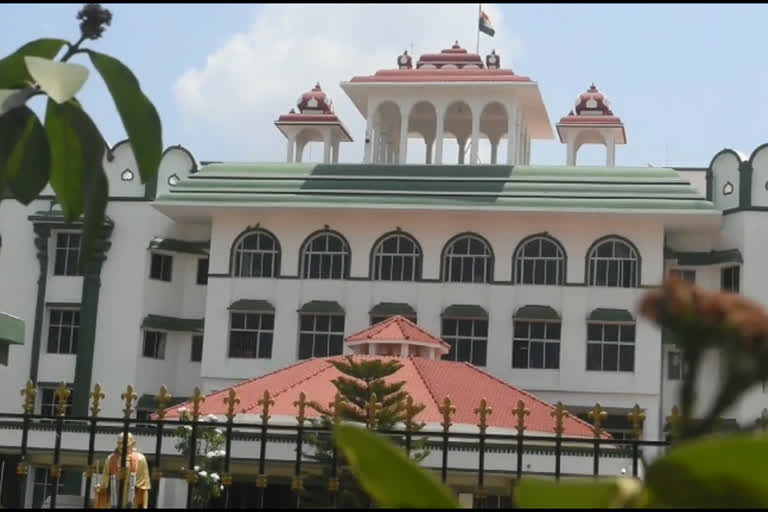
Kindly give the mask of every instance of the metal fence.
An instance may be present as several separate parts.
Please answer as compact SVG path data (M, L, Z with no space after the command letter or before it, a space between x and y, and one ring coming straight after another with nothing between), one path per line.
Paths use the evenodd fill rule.
M82 501L83 508L92 508L91 490L97 478L96 443L98 436L123 434L120 468L125 468L128 455L128 433L143 439L154 439L154 453L144 453L152 473L149 508L157 508L158 486L163 475L161 468L170 466L164 459L173 458L178 470L170 476L184 476L188 487L186 507L191 508L193 491L199 475L194 469L199 455L196 448L203 430L213 425L199 414L204 400L197 388L188 414L183 418L166 418L166 406L170 397L164 387L156 398L157 408L155 415L147 420L133 417L136 395L130 385L121 396L124 406L122 418L99 416L103 393L98 383L91 395L90 415L86 417L65 416L71 391L63 383L56 392L56 417L33 414L36 390L30 381L22 393L24 397L23 414L0 413L4 433L21 431L17 454L20 458L15 475L19 491L18 508L24 508L29 468L30 434L35 436L38 451L43 450L51 460L48 470L53 483L50 490L50 508L56 508L62 471L62 452L72 453L72 449L62 446L62 439L77 437L80 448L75 448L84 464L68 466L67 470L82 471L85 477L85 491ZM582 476L600 476L601 461L608 457L620 457L631 462L631 475L640 476L644 449L663 450L670 442L641 440L644 412L637 406L627 415L632 427L632 439L615 439L605 435L602 425L607 416L598 403L589 414L593 437L565 437L564 419L570 415L559 402L552 413L552 435L527 435L526 421L529 411L521 400L512 411L517 419L516 433L502 434L488 432L488 419L493 412L483 398L474 412L478 420L476 432L457 431L452 422L456 408L446 396L440 408L443 419L440 429L417 429L413 414L406 418L402 430L376 430L398 444L410 455L420 442L429 449L433 463L426 466L449 485L449 474L457 469L449 459L449 454L458 450L471 454L475 461L463 471L475 481L471 490L475 507L482 508L488 495L486 479L490 473L499 474L499 467L489 470L486 459L493 453L502 453L505 475L514 484L526 471L526 460L544 453L549 470L539 472L557 479L577 475L562 471L563 457L579 457L585 461L591 460L591 471L577 472ZM221 429L224 440L221 507L230 508L233 481L242 482L244 473L234 474L232 466L235 459L256 471L256 477L248 482L256 488L256 508L265 508L265 493L271 484L268 474L273 465L294 466L288 469L291 494L290 507L299 507L308 494L303 481L308 469L318 470L317 460L308 460L303 450L312 435L331 435L330 430L317 425L305 415L310 404L303 392L298 396L296 421L291 426L272 421L270 407L275 403L267 391L258 403L261 413L257 422L244 422L235 412L240 400L232 389L224 400L226 412L215 426ZM325 485L331 508L337 508L339 492L343 490L340 477L343 461L335 446L322 474L328 479ZM191 449L184 463L184 472L178 462L179 453L170 456L168 443L180 426L188 430ZM296 457L277 457L269 452L270 442L288 443ZM333 416L332 422L340 421L344 401L338 396L327 408ZM118 507L124 502L124 479L128 478L127 469L119 471ZM371 403L369 428L376 428L376 404L374 399ZM233 454L233 441L238 443L238 454ZM248 455L243 447L250 447L254 454ZM673 427L676 415L671 416Z

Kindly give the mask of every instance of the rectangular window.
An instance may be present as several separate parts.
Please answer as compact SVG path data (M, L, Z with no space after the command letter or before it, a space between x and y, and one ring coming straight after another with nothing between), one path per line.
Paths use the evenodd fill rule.
M387 319L395 315L371 315L370 320L370 325L374 325ZM402 315L413 323L417 323L417 317L408 315Z
M635 325L630 323L588 323L587 334L587 371L634 372L635 345Z
M209 258L202 258L197 260L197 281L196 281L198 285L207 285L208 280L209 264Z
M192 336L191 353L191 362L202 362L203 346L203 335Z
M61 276L77 276L82 274L79 269L79 260L80 252L81 234L77 233L57 233L55 254L54 271L54 275Z
M143 357L161 360L165 358L166 333L158 331L150 331L148 330L144 332L143 351Z
M561 326L560 322L526 321L516 321L514 322L513 339L513 354L512 367L523 369L531 368L540 369L559 369L560 351L560 338Z
M80 320L80 314L79 310L69 309L51 309L49 312L49 327L47 347L47 352L53 354L77 354Z
M683 360L681 351L677 350L669 350L667 354L667 375L668 380L681 380L687 377L688 373L688 365Z
M341 355L343 351L344 327L345 317L341 315L315 314L302 314L300 318L299 349L298 359L305 359L315 357L323 357Z
M41 468L36 466L33 473L32 496L32 508L38 509L42 507L45 501L52 493L55 480L51 475L47 467ZM58 494L63 494L64 490L64 475L65 471L62 471L62 475L58 482L57 489Z
M39 391L40 393L40 415L44 416L55 417L57 414L57 405L56 388L52 387L41 387ZM72 395L70 392L65 410L65 416L71 416L72 399ZM72 387L71 384L67 384L71 391Z
M740 289L740 266L732 266L721 269L721 290L735 293L739 293Z
M256 313L232 312L230 316L229 358L248 358L271 359L274 328L274 313Z
M487 361L487 343L488 319L469 319L443 318L442 325L442 339L450 345L450 350L448 354L441 356L445 360L469 362L477 366L485 366Z
M695 284L696 280L696 270L690 269L670 269L670 276L680 279L692 284Z
M163 254L153 253L151 256L150 278L154 280L159 280L169 282L172 280L172 264L173 260L172 256Z

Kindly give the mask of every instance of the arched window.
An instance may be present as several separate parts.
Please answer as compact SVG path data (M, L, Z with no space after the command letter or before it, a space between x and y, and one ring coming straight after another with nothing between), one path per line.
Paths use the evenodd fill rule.
M263 230L258 230L247 233L236 243L233 253L233 277L257 277L270 278L280 276L280 248L279 243L273 235Z
M546 236L535 236L521 242L514 256L514 266L515 284L556 285L563 285L565 281L565 255L561 246L554 240Z
M489 246L485 240L476 235L468 234L458 236L448 243L444 251L443 262L443 281L451 282L487 283L492 280L492 254Z
M593 286L599 286L633 288L639 286L640 259L637 251L630 243L617 237L609 237L594 244L588 255L588 285Z
M302 270L301 275L303 279L343 279L349 277L350 251L346 240L339 234L329 231L323 231L309 237L305 242L302 249Z
M416 240L404 233L387 234L375 245L373 253L373 266L372 279L387 281L415 281L421 278L422 268L422 252Z

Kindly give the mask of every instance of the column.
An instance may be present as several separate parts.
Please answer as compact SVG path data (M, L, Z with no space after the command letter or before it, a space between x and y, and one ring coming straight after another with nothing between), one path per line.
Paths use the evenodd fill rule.
M373 139L373 120L374 112L372 112L372 103L369 103L369 109L368 114L366 118L366 124L364 140L365 145L364 148L364 158L363 163L371 163L372 159Z
M472 144L470 152L470 163L474 165L479 164L479 143L480 135L479 128L481 112L478 106L473 111L471 140Z
M407 343L402 343L401 346L401 350L400 357L404 358L408 358L409 346Z
M464 164L466 148L466 142L467 144L466 138L461 139L457 138L458 154L458 163L460 164Z
M425 140L426 154L425 163L427 164L431 164L432 162L432 156L433 144L434 140Z
M296 154L296 158L295 159L296 163L301 163L303 159L303 155L304 149L306 145L306 141L297 140Z
M525 119L521 113L520 117L520 121L518 131L518 141L517 160L517 164L523 165L524 161L524 151L525 129L526 131L525 123Z
M293 163L294 153L295 139L295 135L291 135L288 139L287 146L287 163Z
M494 165L497 164L497 153L499 141L499 139L494 139L496 140L490 139L491 145L491 161L490 163Z
M326 132L323 137L323 163L327 164L330 163L331 145L332 147L331 137L330 133Z
M372 155L370 163L377 163L380 155L379 155L381 139L381 131L380 120L376 119L374 123L374 130L372 134L372 139L371 143L372 147Z
M528 145L529 143L528 128L526 124L523 131L523 159L522 161L523 165L529 165L529 150Z
M567 140L567 146L566 144L567 152L567 157L566 166L576 166L576 149L574 141L569 137Z
M333 145L333 149L332 162L334 163L338 163L339 159L340 140L336 140Z
M398 164L405 164L407 160L407 153L408 131L408 119L403 116L401 107L401 118L400 135L398 157Z
M78 344L78 352L76 357L74 382L72 394L72 415L84 417L88 415L89 396L92 378L99 297L101 284L100 275L107 252L111 245L110 239L114 225L106 224L99 227L96 240L94 240L94 251L84 270L83 284L80 311L80 324Z
M444 124L445 108L441 104L437 109L436 116L436 127L435 138L436 136L435 153L434 162L437 164L442 164L444 133Z
M34 243L37 250L37 256L39 263L39 274L37 282L37 289L36 310L33 327L32 350L29 377L33 384L37 383L41 342L43 317L45 313L45 302L47 283L48 261L48 243L50 235L50 225L36 224L33 227L35 235Z
M508 106L508 117L507 138L508 142L507 153L507 165L514 165L515 161L515 143L516 137L515 133L516 127L516 121L518 113L517 104L512 104Z
M606 137L606 166L610 168L615 167L615 140L612 134Z

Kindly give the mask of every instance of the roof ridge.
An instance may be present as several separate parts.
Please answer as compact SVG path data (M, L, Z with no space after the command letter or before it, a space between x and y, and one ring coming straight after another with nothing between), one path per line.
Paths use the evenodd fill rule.
M360 330L345 337L345 341L348 339L369 331L373 334L377 334L382 331L384 327L388 327L398 315L394 315L389 317L384 320Z
M304 361L309 362L317 360L327 364L320 367L315 371L303 378L273 393L270 397L274 398L289 391L291 389L306 381L311 379L331 368L333 365L327 362L327 358L312 358ZM251 404L242 408L243 412L252 410L258 404L258 400L255 404Z
M431 387L427 380L424 376L421 369L417 363L415 359L428 360L423 358L414 358L412 355L407 358L410 359L415 369L417 374L421 380L428 392L439 412L440 404L437 398L433 392Z
M531 393L523 389L506 382L491 374L468 362L465 361L462 363L490 377L491 379L516 390L533 400L533 401L543 405L550 409L556 409L551 404L537 397ZM571 415L567 419L571 419L591 429L593 426L575 416Z

